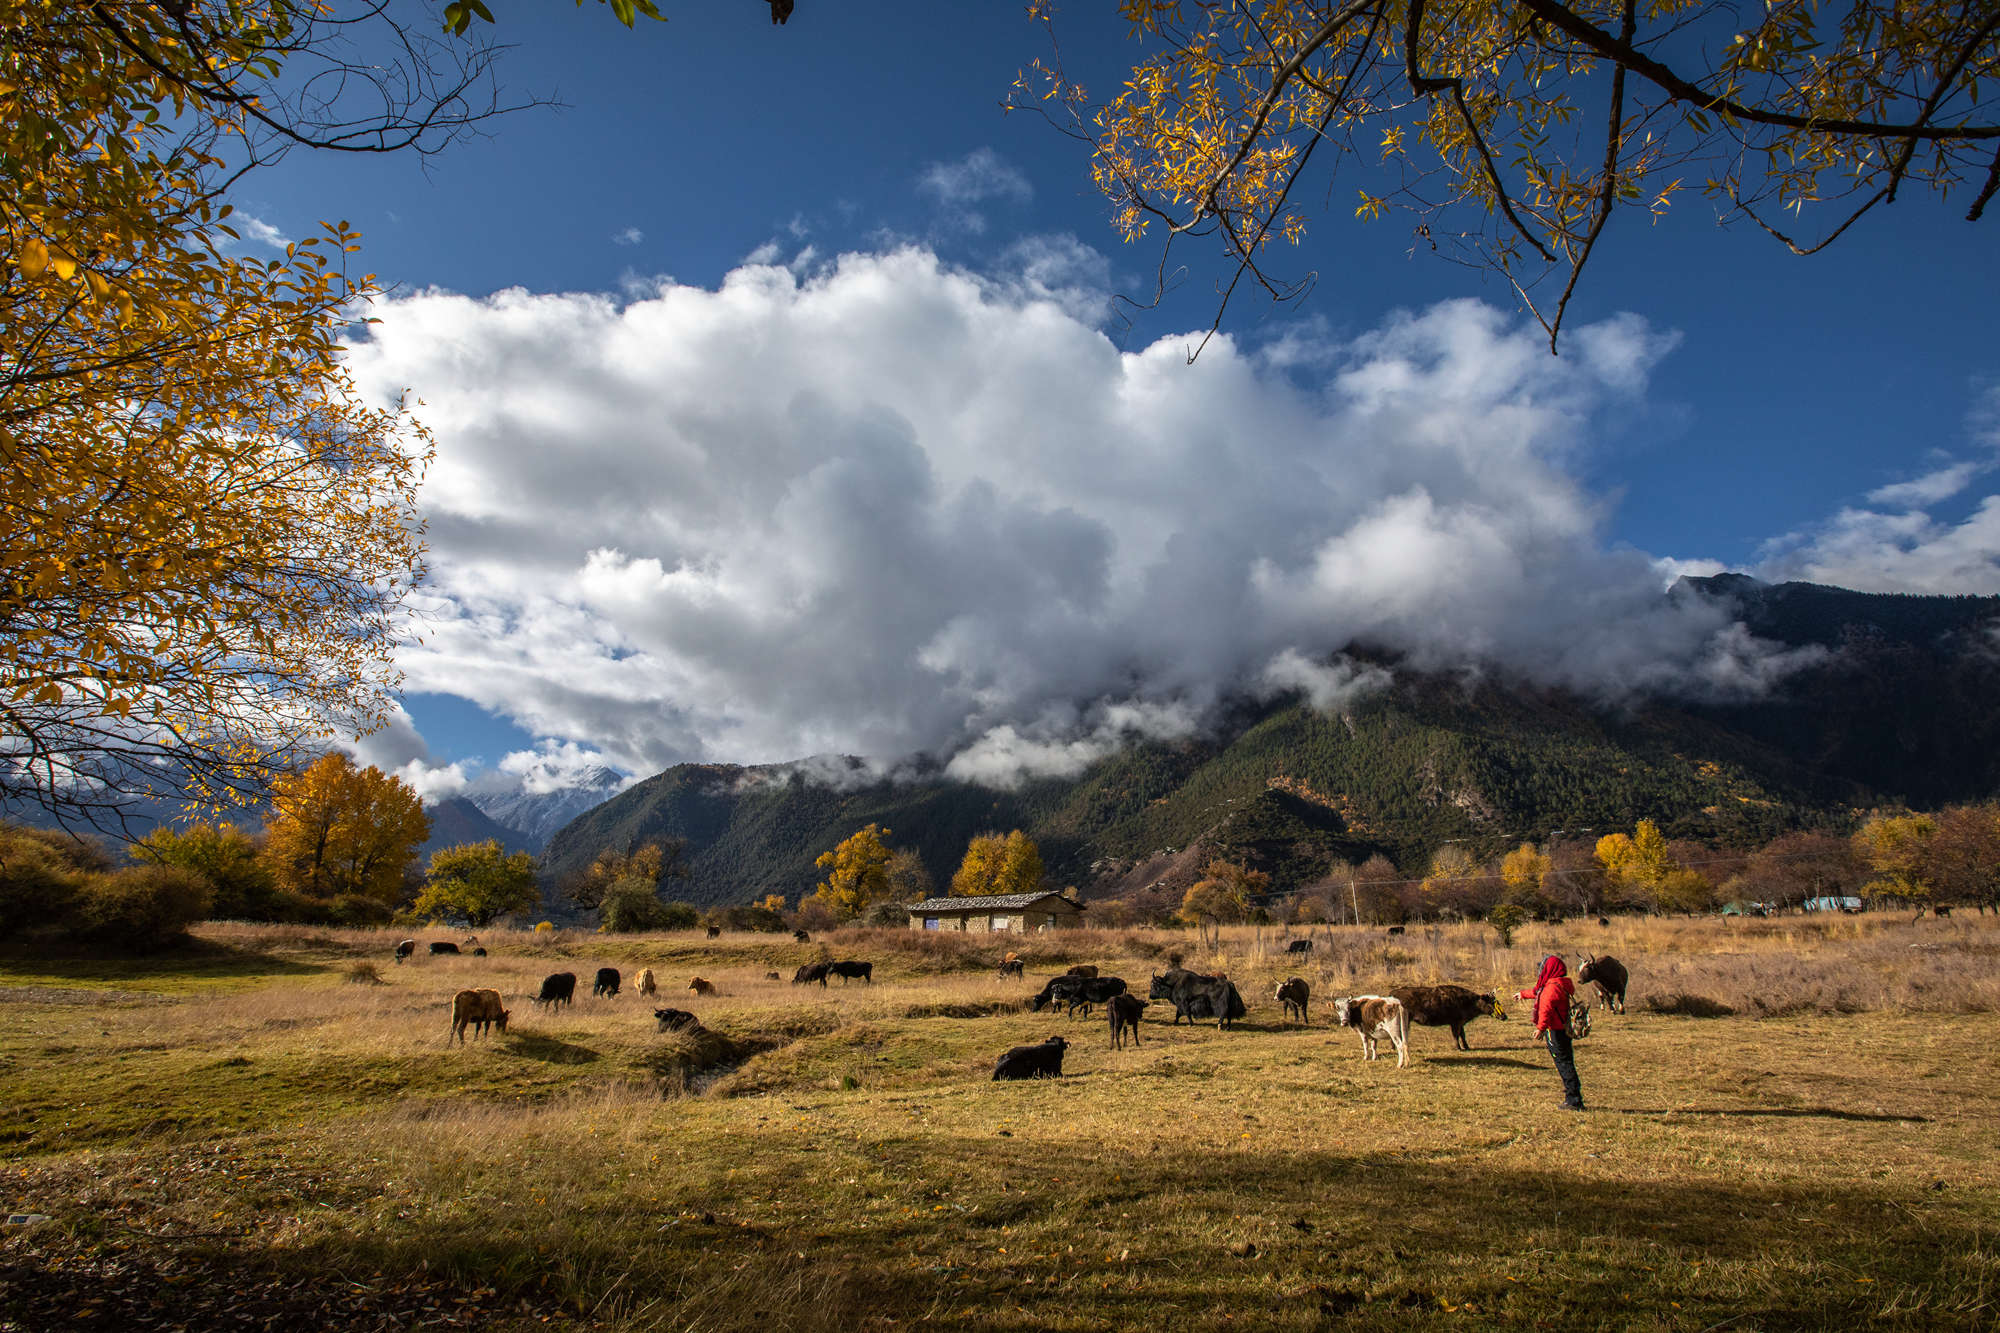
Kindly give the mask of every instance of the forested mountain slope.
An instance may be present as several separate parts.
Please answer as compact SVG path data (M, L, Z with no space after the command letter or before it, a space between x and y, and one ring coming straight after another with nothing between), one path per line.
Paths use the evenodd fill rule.
M550 841L544 864L556 879L580 872L598 852L670 835L689 839L695 876L679 893L698 903L738 903L776 891L794 900L817 880L813 858L868 821L889 826L892 845L915 849L942 885L975 833L1022 827L1040 843L1052 879L1084 888L1154 854L1190 847L1249 858L1284 888L1310 881L1333 859L1382 852L1414 870L1447 838L1482 854L1553 833L1629 829L1640 817L1656 818L1670 835L1747 846L1794 827L1847 826L1857 810L1881 803L1984 799L2000 788L2000 664L1987 630L2000 616L2000 599L1886 597L1728 577L1682 581L1672 596L1728 596L1760 637L1828 647L1830 655L1755 705L1701 706L1663 700L1610 710L1573 695L1490 677L1473 683L1397 670L1395 685L1331 716L1293 702L1240 707L1199 740L1137 743L1076 776L999 791L935 777L832 785L784 767L682 766L657 775L582 816Z

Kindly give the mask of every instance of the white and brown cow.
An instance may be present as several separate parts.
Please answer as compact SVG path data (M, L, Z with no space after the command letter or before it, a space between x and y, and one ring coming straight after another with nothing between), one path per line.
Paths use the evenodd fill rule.
M1337 1022L1360 1032L1365 1059L1372 1060L1378 1057L1378 1039L1387 1036L1398 1052L1398 1069L1406 1066L1410 1022L1407 1011L1401 1002L1392 996L1362 995L1336 999L1335 1004Z

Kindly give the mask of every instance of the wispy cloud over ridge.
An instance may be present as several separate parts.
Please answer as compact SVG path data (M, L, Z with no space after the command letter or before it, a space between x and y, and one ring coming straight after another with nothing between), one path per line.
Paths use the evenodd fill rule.
M1578 330L1560 361L1511 316L1468 300L1396 316L1359 338L1295 337L1275 362L1224 337L1189 367L1183 337L1121 351L1071 299L1079 284L974 275L910 248L841 257L802 274L773 262L745 264L715 290L665 285L641 299L505 291L483 301L436 291L390 301L352 365L372 392L412 387L441 446L426 489L434 568L427 639L403 658L413 689L449 691L641 773L686 760L777 762L812 754L938 755L982 782L1070 770L1127 736L1193 726L1225 691L1296 689L1331 702L1374 683L1329 661L1356 639L1399 651L1420 667L1481 662L1606 696L1641 687L1739 693L1785 664L1701 602L1668 604L1652 558L1603 543L1605 505L1567 471L1605 413L1639 411L1649 371L1675 339L1628 315ZM1051 272L1088 273L1088 258L1069 251Z

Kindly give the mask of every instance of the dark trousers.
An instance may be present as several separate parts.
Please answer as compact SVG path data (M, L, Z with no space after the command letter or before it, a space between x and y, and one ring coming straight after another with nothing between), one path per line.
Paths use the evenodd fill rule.
M1543 1034L1545 1042L1562 1082L1565 1095L1565 1104L1572 1109L1583 1109L1583 1104L1580 1084L1573 1058L1573 1042L1569 1033L1562 1029L1547 1029Z

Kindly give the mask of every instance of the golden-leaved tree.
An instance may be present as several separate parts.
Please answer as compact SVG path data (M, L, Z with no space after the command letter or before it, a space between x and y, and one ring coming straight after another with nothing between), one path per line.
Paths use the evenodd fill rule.
M427 867L424 888L410 908L414 915L429 918L460 918L474 928L486 926L494 917L505 913L527 911L538 905L540 897L535 860L527 851L507 853L498 839L440 849L432 855Z
M817 885L814 896L840 920L851 921L873 905L888 900L890 892L889 866L892 854L885 841L892 831L872 822L817 858L816 864L828 877Z
M322 749L325 736L368 732L388 715L402 597L423 572L415 495L430 445L402 405L363 403L340 365L340 341L362 315L374 281L348 271L358 235L340 221L266 259L245 252L226 199L247 172L289 150L432 153L500 110L489 41L444 33L482 5L396 11L384 0L329 6L303 0L104 0L76 4L0 0L0 402L0 796L95 820L154 787L207 800L260 795L272 777ZM647 0L610 0L620 20L657 12Z
M1445 5L1413 0L1120 0L1120 7L1149 52L1102 106L1053 59L1037 61L1018 79L1016 105L1041 109L1096 145L1095 176L1127 238L1214 237L1237 267L1221 304L1247 279L1282 300L1311 286L1273 274L1267 248L1305 235L1314 201L1340 200L1362 218L1406 217L1405 247L1500 273L1546 328L1552 349L1579 276L1613 215L1660 215L1687 189L1699 190L1725 219L1744 218L1797 254L1831 243L1858 217L1906 192L1969 193L1968 220L1977 220L2000 184L2000 9L1950 0L1773 0L1748 8L1719 0L1467 0ZM1806 212L1821 219L1812 238L1799 227ZM1055 6L1038 0L1030 8L1048 19Z
M419 846L429 837L429 820L416 793L400 780L373 767L359 768L342 753L323 757L299 773L281 776L270 786L274 812L265 829L265 857L280 888L313 900L360 898L393 907L399 900Z
M1016 829L1003 836L996 832L977 835L970 841L960 866L953 876L950 888L951 897L1017 894L1036 891L1043 887L1044 867L1038 847L1022 830Z

